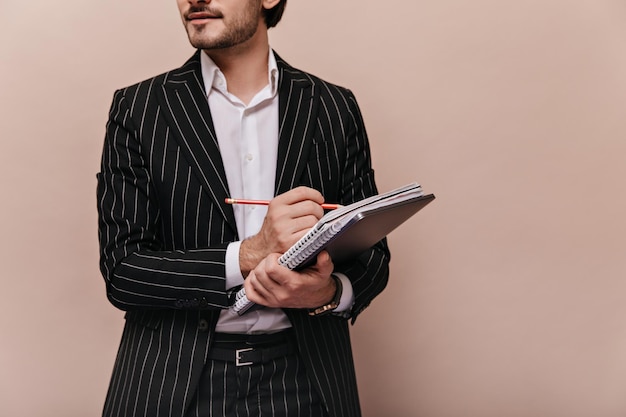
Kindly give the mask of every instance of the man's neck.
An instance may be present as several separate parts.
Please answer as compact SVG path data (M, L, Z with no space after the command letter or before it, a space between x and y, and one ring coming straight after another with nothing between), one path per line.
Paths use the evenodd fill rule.
M237 97L244 103L248 104L258 92L268 84L268 66L269 44L267 31L260 26L258 32L249 40L241 44L231 48L205 51L220 69L226 78L229 92Z

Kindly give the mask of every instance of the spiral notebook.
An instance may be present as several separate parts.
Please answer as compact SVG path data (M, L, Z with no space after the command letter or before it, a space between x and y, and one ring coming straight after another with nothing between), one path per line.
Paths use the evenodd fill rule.
M334 263L338 264L356 256L373 246L388 234L415 214L435 198L433 194L424 195L420 185L415 182L383 194L376 195L329 212L320 219L315 226L279 258L279 263L288 268L294 270L300 269L314 263L317 255L323 250L328 251ZM249 301L245 295L243 287L235 296L235 301L231 308L240 315L250 310L255 304Z

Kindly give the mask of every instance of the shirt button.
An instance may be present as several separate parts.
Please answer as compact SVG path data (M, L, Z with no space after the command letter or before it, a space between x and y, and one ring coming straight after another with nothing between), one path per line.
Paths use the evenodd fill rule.
M254 158L252 154L250 153L249 152L246 156L246 160L248 161L252 161Z

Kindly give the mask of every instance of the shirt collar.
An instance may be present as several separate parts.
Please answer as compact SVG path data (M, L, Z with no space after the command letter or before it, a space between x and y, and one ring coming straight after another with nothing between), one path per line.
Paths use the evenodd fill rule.
M222 72L210 57L203 51L201 51L201 71L204 83L205 93L207 97L214 88L223 92L227 92L227 87L226 80ZM275 56L271 48L269 49L268 64L268 82L271 92L271 97L273 97L277 94L279 78L279 72Z

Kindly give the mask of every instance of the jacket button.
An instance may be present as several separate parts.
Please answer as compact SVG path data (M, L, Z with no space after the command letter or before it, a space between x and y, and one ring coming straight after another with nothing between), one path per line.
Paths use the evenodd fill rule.
M208 331L209 327L209 324L207 320L205 319L200 319L198 322L198 330L205 332Z

